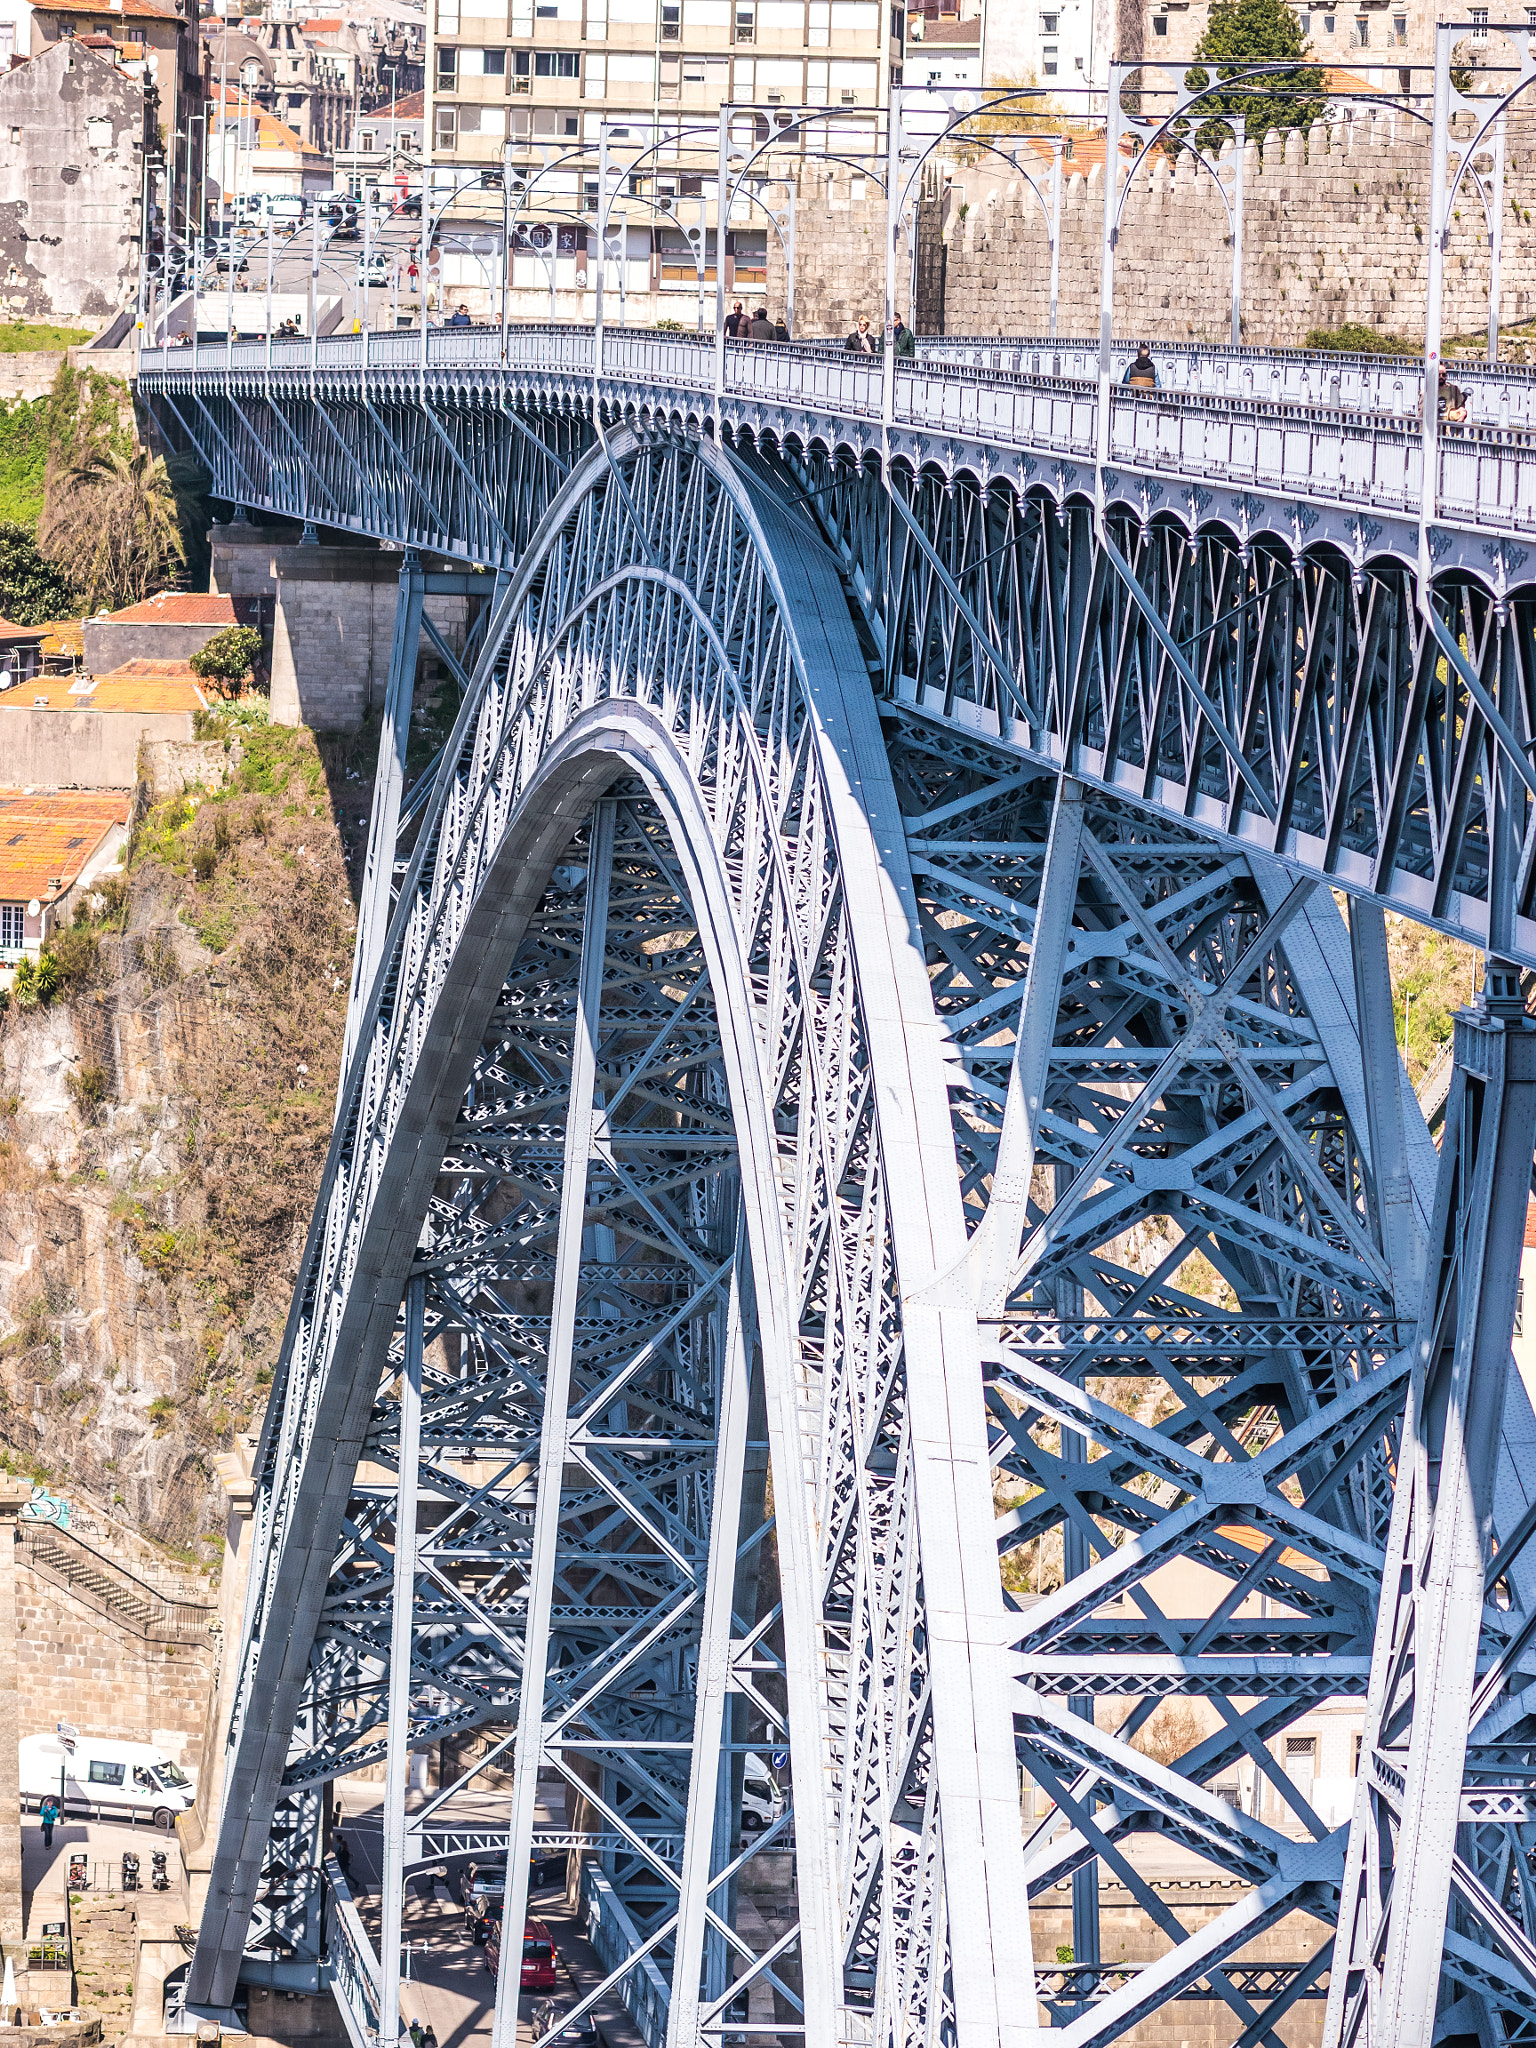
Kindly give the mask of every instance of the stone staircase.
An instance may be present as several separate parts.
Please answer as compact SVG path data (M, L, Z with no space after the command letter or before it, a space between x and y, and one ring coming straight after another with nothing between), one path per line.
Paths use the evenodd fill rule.
M118 1625L150 1641L189 1642L204 1639L219 1610L211 1601L152 1585L121 1562L84 1542L78 1535L54 1525L19 1522L18 1562Z

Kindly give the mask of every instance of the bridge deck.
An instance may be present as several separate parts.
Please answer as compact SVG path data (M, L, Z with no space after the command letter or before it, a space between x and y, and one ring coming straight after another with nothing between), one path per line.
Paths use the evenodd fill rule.
M1197 493L1215 487L1389 521L1403 550L1423 493L1423 440L1417 416L1422 375L1387 360L1372 374L1284 352L1267 368L1248 350L1176 355L1175 387L1148 394L1115 387L1108 457L1137 476ZM1090 344L1060 344L1060 375L1044 374L1045 344L968 342L934 348L896 368L891 421L897 452L918 461L947 459L942 442L1017 458L1026 481L1044 456L1071 465L1058 488L1081 487L1096 450L1098 423ZM295 380L314 374L395 381L403 374L537 376L589 386L595 369L591 327L522 325L502 337L498 328L429 330L424 361L420 331L302 341L242 342L142 353L139 379L153 389L186 379ZM1464 372L1479 418L1441 428L1434 518L1449 529L1536 534L1536 430L1521 423L1536 416L1536 382L1498 372ZM747 412L762 429L819 433L822 418L871 429L883 420L884 366L831 346L731 344L726 351L724 401L739 423ZM615 405L658 403L663 393L702 419L712 415L716 364L709 338L610 327L603 338L602 384Z

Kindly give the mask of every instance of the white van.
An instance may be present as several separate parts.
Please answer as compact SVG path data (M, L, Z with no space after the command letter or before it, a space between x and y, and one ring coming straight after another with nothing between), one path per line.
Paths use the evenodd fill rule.
M786 1804L785 1796L762 1757L749 1752L744 1759L742 1798L742 1827L745 1832L762 1832L782 1818Z
M65 1813L79 1808L152 1820L155 1825L170 1829L177 1815L192 1806L196 1782L154 1746L81 1734L72 1736L35 1735L22 1738L18 1746L22 1809L34 1809L48 1793L59 1798L62 1769Z

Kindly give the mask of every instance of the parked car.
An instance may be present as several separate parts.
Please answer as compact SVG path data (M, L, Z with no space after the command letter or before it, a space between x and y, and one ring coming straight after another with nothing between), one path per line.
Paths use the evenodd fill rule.
M525 1922L520 1983L521 1992L550 1993L556 1989L556 1960L552 1934L544 1922L530 1918ZM486 1944L486 1963L494 1977L499 1974L502 1928L499 1919L493 1926Z
M506 1873L504 1865L499 1869L482 1868L470 1882L464 1897L465 1915L465 1931L478 1944L486 1941L492 1923L500 1918L505 1893Z
M532 2037L535 2042L548 2040L558 2048L604 2048L603 2038L592 2013L588 2011L572 2022L564 2024L553 1999L547 1997L537 2002L532 2009L531 2022Z
M469 1861L460 1874L458 1884L459 1901L467 1906L471 1887L476 1876L491 1872L500 1872L503 1883L507 1866L507 1857L505 1853Z
M389 251L374 249L366 253L359 252L355 265L356 283L382 287L389 283L392 273L392 259Z

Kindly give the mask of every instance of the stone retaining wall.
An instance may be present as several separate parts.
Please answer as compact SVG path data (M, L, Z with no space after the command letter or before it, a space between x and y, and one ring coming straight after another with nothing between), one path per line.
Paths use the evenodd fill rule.
M63 1713L84 1733L155 1744L190 1772L200 1766L206 1697L214 1677L214 1644L151 1643L106 1619L18 1561L15 1571L17 1714L19 1734L51 1733Z
M1313 328L1360 322L1410 339L1423 337L1430 157L1422 126L1394 110L1352 123L1248 143L1244 160L1243 339L1253 345L1298 346ZM949 165L942 196L921 210L917 331L957 334L1045 334L1049 320L1049 213L1026 183L995 164ZM1123 218L1116 256L1115 331L1124 337L1222 343L1230 337L1231 247L1225 212L1209 171L1161 157L1136 173ZM878 324L883 301L884 200L877 186L806 174L796 215L800 335L838 337L862 309ZM1510 118L1501 261L1501 323L1507 327L1536 317L1536 121ZM1058 326L1063 335L1098 333L1103 211L1102 171L1068 178L1063 194ZM1443 331L1474 336L1486 328L1490 252L1481 204L1465 187L1452 212ZM782 304L783 272L775 250L771 255L770 299ZM897 308L908 310L905 251L898 259ZM1048 199L1049 162L1037 171ZM1231 145L1223 174L1231 184Z

